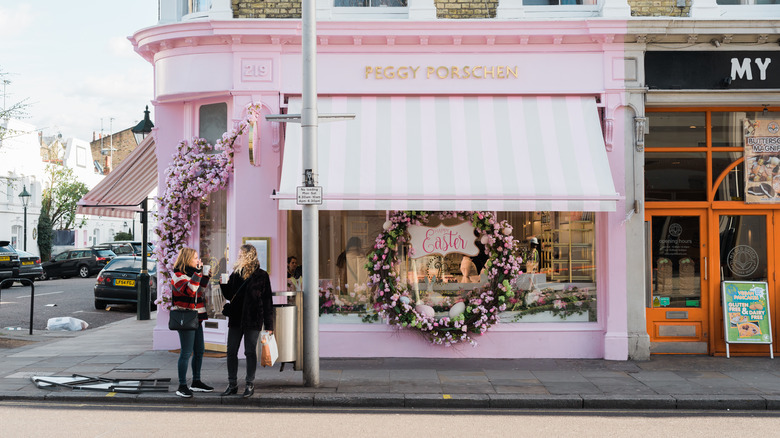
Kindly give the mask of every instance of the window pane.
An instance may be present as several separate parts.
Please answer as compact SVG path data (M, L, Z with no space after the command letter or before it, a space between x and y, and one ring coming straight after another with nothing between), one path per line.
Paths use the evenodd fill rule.
M652 220L652 235L653 247L652 252L653 276L652 307L701 307L700 254L700 225L698 216L654 216Z
M645 138L646 142L646 147L650 148L657 147L706 147L706 122L705 113L697 113L675 112L673 113L648 113L649 123L649 131Z
M728 216L724 215L719 218L720 242L720 263L723 280L750 281L767 281L768 270L767 265L767 233L765 216L741 215Z
M717 0L716 4L717 3L719 5L741 5L743 0Z
M646 152L645 157L645 192L647 201L706 201L706 188L707 184L706 169L706 153L656 153Z
M756 112L713 112L711 117L712 125L712 147L744 147L743 121L746 119L756 120Z
M364 317L376 316L373 306L373 295L367 287L368 273L364 266L367 261L366 257L373 247L375 239L383 230L382 226L387 217L385 211L319 211L319 252L320 294L320 321L324 323L361 323ZM287 246L288 256L295 256L303 270L301 224L301 211L296 211L288 211ZM288 278L288 289L293 290L300 289L300 283Z
M229 272L226 263L227 239L227 191L223 189L209 194L204 201L200 203L199 223L200 227L199 255L203 264L208 264L212 267L211 278L207 290L207 302L206 309L210 319L225 319L221 312L225 300L221 293L219 285L220 274Z
M720 201L744 201L744 165L738 165L729 172L716 190L715 200ZM743 152L713 152L713 162L712 166L713 170L712 179L713 184L722 172L731 164L742 156Z
M199 114L199 136L207 140L207 142L213 145L220 139L227 130L227 103L219 103L217 104L204 105L200 107Z
M520 244L520 251L525 263L525 273L518 278L515 284L516 297L511 299L507 311L502 314L501 322L584 322L597 320L597 298L595 258L595 214L591 212L497 212L498 220L506 220L513 226L513 235ZM532 244L532 237L539 241L539 246ZM534 249L538 250L538 255L534 255Z

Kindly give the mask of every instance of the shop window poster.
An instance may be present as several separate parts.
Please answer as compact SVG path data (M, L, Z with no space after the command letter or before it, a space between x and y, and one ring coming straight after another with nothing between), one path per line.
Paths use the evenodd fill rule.
M722 285L723 305L724 305L725 337L727 343L742 343L771 344L772 340L770 318L768 302L768 286L766 282L724 281Z
M751 120L746 119L743 123L744 133L745 185L745 202L749 204L772 203L780 203L780 120L763 119Z

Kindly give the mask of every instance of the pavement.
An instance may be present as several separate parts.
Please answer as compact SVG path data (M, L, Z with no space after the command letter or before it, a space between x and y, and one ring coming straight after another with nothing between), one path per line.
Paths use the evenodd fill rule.
M227 387L226 362L225 357L205 357L202 380L215 387L214 393L197 393L190 400L175 396L177 352L152 350L153 312L151 320L138 321L134 317L82 332L36 332L0 330L0 337L12 346L33 340L28 345L0 349L0 402L36 401L117 404L245 405L263 407L334 407L530 409L747 410L780 410L780 363L767 357L723 357L672 355L653 356L647 361L617 361L582 359L456 359L363 358L320 359L320 385L316 388L303 386L303 372L293 370L289 363L281 373L279 364L268 368L258 367L254 396L248 399L237 396L222 397L220 393ZM118 379L171 379L167 391L133 394L63 388L40 389L31 380L31 376L69 376L73 374ZM242 359L239 364L239 394L243 391L242 378L245 365Z

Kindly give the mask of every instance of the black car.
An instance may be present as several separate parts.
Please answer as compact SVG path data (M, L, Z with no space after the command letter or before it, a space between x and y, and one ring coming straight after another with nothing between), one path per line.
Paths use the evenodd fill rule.
M54 257L48 262L44 262L42 266L44 271L42 277L44 279L57 277L66 278L77 275L82 278L86 278L101 271L106 264L116 257L115 253L111 250L105 249L81 248L82 249L72 249L59 254Z
M19 257L20 263L19 277L29 279L33 281L39 278L43 275L43 270L40 257L24 251L17 249L16 250Z
M130 243L124 242L109 242L107 243L100 243L102 244L92 246L93 249L107 249L112 251L118 256L135 255L136 251L134 247Z
M118 241L102 243L96 246L102 247L106 245L117 245L128 244L132 246L134 255L138 256L142 255L142 241L127 241ZM151 257L153 253L154 249L154 245L147 241L147 257ZM118 252L117 255L121 255Z
M0 240L0 282L7 278L14 278L19 276L20 263L18 254L10 244L10 241ZM9 281L4 283L3 284L2 288L10 288L14 282Z
M138 284L142 261L141 257L133 256L121 256L113 259L98 275L94 291L95 309L105 309L108 304L115 303L124 303L137 304L138 298ZM152 310L156 309L154 302L157 298L157 283L156 260L148 258L147 262L150 286L150 306Z

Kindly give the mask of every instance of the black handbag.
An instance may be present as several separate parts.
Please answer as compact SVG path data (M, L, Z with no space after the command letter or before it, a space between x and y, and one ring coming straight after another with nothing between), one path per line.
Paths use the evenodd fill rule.
M230 300L223 305L222 313L224 317L229 317L229 314L231 306L231 301L235 299L235 298L242 289L247 282L248 280L247 278L242 284Z
M170 311L169 324L169 329L177 331L184 330L196 330L200 324L197 311L188 309L173 309Z

